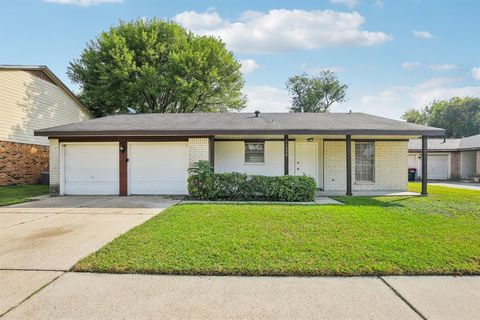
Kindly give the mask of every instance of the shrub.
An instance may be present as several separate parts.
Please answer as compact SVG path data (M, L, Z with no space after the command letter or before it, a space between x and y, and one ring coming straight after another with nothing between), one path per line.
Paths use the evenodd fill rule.
M195 199L212 200L253 201L253 200L264 201L308 202L315 200L316 184L313 178L306 176L270 176L250 175L239 173L214 173L211 164L207 161L199 161L188 171L192 174L188 180L188 188L190 196Z
M197 198L202 199L209 199L213 198L213 169L212 164L208 161L198 161L191 166L188 171L191 175L188 179L188 187L189 193Z

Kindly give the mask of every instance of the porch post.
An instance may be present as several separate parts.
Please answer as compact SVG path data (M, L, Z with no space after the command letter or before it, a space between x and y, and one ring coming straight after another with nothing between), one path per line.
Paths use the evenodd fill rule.
M119 144L119 195L122 196L127 196L128 194L128 172L127 174L128 168L128 143L126 139L120 139Z
M351 148L351 135L346 135L346 181L347 179L346 194L348 196L352 196L352 164L351 159L352 155Z
M427 172L428 170L427 165L428 155L427 151L428 145L427 136L422 136L422 182L421 195L427 196L426 195L428 194L427 189Z
M289 139L288 135L284 135L284 175L289 175Z
M209 144L208 142L209 148L209 160L212 166L212 167L214 171L215 160L214 162L215 152L215 147L214 136L210 136L209 139Z

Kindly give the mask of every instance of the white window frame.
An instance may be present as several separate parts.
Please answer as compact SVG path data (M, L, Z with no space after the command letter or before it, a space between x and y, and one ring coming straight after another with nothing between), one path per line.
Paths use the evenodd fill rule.
M265 164L265 142L263 141L244 141L244 163L248 165L251 164ZM261 162L253 162L247 161L247 151L248 153L247 146L249 144L259 144L263 145L263 161ZM254 153L256 152L251 152ZM259 153L258 151L257 153Z
M354 158L355 164L355 182L364 183L374 183L375 181L375 142L373 141L363 141L361 142L355 142L355 160ZM369 165L360 164L360 166L357 162L357 156L358 158L359 154L357 151L357 145L371 145L373 149L372 159L362 159L361 158L361 162L365 161L369 161L371 160L372 164L371 165L372 168L371 179L359 179L357 178L357 174L359 174L359 167L366 167Z

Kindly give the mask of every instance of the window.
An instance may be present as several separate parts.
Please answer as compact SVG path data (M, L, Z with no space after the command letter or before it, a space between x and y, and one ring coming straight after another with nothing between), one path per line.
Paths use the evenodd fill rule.
M264 163L264 142L245 142L245 163Z
M375 146L374 142L355 142L355 180L360 182L365 181L374 182L374 152Z

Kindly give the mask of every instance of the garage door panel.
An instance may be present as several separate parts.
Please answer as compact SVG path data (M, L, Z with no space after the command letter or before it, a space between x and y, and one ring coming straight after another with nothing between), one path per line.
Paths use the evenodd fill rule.
M93 144L89 143L82 144L68 144L65 146L64 161L64 194L71 195L117 195L119 192L119 170L118 143Z
M177 181L139 181L142 185L141 187L137 186L132 188L130 194L135 195L135 194L140 195L182 195L186 194L186 190L185 183Z
M133 143L129 144L129 194L187 194L188 161L187 143L183 142L157 142L159 143L150 142L148 143Z
M66 164L66 168L75 168L75 170L93 170L97 169L102 170L105 168L110 168L118 166L118 158L109 158L99 157L97 158L91 158L67 159Z
M428 163L427 167L428 171L428 176L427 174L428 179L437 180L447 180L448 178L448 155L429 155L428 158Z

